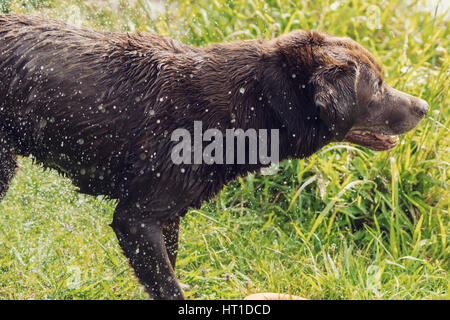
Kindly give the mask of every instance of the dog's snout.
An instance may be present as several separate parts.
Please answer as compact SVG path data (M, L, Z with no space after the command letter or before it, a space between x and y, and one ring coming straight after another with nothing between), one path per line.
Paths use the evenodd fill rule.
M428 104L425 100L421 99L418 99L418 101L416 104L414 109L416 113L417 113L421 116L425 116L427 113L429 109L429 105Z

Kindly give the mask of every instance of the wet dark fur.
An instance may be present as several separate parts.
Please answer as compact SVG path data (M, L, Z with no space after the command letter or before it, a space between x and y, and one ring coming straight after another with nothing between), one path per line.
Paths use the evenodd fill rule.
M280 129L280 159L308 157L331 141L342 140L351 126L353 117L355 65L360 63L380 74L380 69L369 53L353 41L316 32L297 31L272 40L239 42L212 45L206 48L194 48L165 37L143 33L110 33L85 29L36 17L0 15L0 196L4 195L16 165L16 155L32 156L39 162L71 178L81 192L93 195L105 195L119 201L112 225L126 254L148 292L155 298L183 298L171 268L175 266L179 216L183 216L189 207L197 208L220 191L225 183L260 167L260 165L186 165L184 174L170 159L171 150L175 143L170 140L171 132L179 127L192 130L194 121L202 121L204 128ZM167 276L169 280L158 278L155 269Z

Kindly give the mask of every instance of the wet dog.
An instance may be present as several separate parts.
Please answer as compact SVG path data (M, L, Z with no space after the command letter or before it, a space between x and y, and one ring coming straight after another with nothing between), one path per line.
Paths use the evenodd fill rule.
M295 31L271 40L242 41L197 48L185 45L166 37L144 33L110 33L86 29L38 17L18 15L0 15L0 199L6 192L15 171L17 156L32 156L46 167L55 169L71 179L81 192L92 195L105 195L118 201L111 225L138 278L154 299L182 299L183 295L174 272L177 253L179 220L190 207L197 208L206 200L216 195L228 181L264 166L260 164L174 164L170 155L175 144L170 133L181 128L193 133L195 121L201 122L204 130L214 128L224 133L227 129L279 130L279 160L308 157L327 144L338 141L347 141L377 150L385 150L395 146L398 135L413 129L429 110L425 101L389 87L383 80L381 68L369 52L352 40L313 31Z

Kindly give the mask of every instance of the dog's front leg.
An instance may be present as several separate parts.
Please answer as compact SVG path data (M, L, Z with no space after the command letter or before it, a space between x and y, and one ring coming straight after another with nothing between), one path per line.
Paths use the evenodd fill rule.
M165 224L162 229L166 247L167 253L173 269L175 270L176 262L178 252L178 248L179 228L180 218L178 217L172 221Z
M159 222L148 219L137 218L135 214L125 206L119 203L114 215L113 223L111 225L117 236L120 245L135 271L136 275L141 283L145 286L146 290L153 299L162 299L167 300L184 299L183 293L178 283L165 246L162 230L162 226Z

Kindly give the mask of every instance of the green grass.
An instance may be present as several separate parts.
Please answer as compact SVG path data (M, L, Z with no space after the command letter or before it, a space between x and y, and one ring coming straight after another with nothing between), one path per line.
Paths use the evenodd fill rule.
M378 153L359 147L342 144L330 145L308 159L283 162L277 176L252 175L229 184L216 200L204 204L201 210L192 210L183 221L177 273L181 281L193 287L186 295L192 299L239 299L252 292L287 292L313 299L449 299L449 189L450 129L449 110L449 21L431 12L418 10L416 1L381 1L379 21L371 15L375 1L263 1L187 0L173 1L159 17L152 9L148 1L114 1L114 7L107 5L113 1L36 1L0 1L1 11L43 13L52 17L105 30L124 31L142 30L169 35L186 43L201 46L211 43L238 39L269 38L294 29L316 29L355 39L372 52L383 65L387 82L396 88L421 97L430 103L431 111L417 129L403 136L400 145L390 151ZM77 194L69 181L32 164L30 159L21 159L21 168L0 208L0 299L143 299L147 298L121 253L114 235L109 227L114 207L113 202Z

